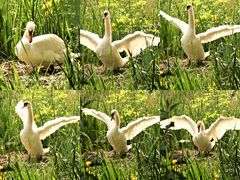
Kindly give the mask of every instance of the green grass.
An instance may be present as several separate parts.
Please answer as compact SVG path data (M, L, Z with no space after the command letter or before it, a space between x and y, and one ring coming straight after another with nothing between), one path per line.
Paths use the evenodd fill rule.
M157 0L107 1L93 1L89 2L72 0L67 2L62 0L42 1L32 1L0 0L0 41L3 42L0 46L0 52L1 64L7 62L13 60L12 70L14 74L6 79L3 74L4 68L2 64L0 70L0 89L15 89L19 87L26 87L38 88L44 86L56 89L111 90L123 89L136 90L146 89L151 90L159 89L184 90L226 89L238 89L240 82L239 59L239 35L223 38L218 40L204 45L205 51L210 50L209 65L202 67L182 67L180 61L186 58L180 45L181 33L178 29L159 16L160 9L171 15L187 21L187 17L184 11L187 1L178 2ZM97 74L95 66L103 65L92 51L79 44L79 30L84 29L95 33L102 37L104 32L104 25L102 19L102 14L104 9L109 9L111 13L112 24L113 28L113 40L121 39L128 34L138 30L153 34L160 37L161 41L159 46L145 50L143 53L136 57L131 59L123 73L117 75L111 72L108 72L102 75ZM36 70L32 73L19 73L19 67L16 65L17 59L14 53L15 46L20 39L24 31L26 24L29 20L34 20L37 26L35 36L41 34L54 33L63 38L68 47L74 52L81 52L81 58L75 63L71 63L66 57L66 63L62 66L61 77L61 81L58 80L59 75L50 75ZM199 1L194 1L197 27L197 33L203 32L212 27L224 24L238 24L239 20L239 16L237 16L238 6L238 1L226 1L222 2L214 1ZM164 60L168 61L173 57L177 59L177 63L170 63L167 68L172 74L163 76L159 66ZM90 72L85 68L86 63L92 65ZM43 79L53 82L47 85ZM123 7L122 4L128 4Z
M10 92L6 91L1 94L0 99L2 105L0 108L0 131L1 143L0 154L10 156L9 161L3 165L5 172L0 171L0 177L8 179L50 179L54 177L57 179L67 178L68 179L78 179L84 177L88 179L96 178L103 179L130 179L136 177L140 179L154 179L158 178L169 179L216 179L220 178L225 179L238 179L240 171L239 150L240 143L239 132L227 132L221 140L216 145L210 155L199 155L193 143L185 143L181 145L178 141L182 139L192 140L190 136L185 130L173 131L161 130L157 124L147 129L132 140L133 147L127 157L122 157L118 155L109 159L106 153L112 149L108 143L106 137L106 127L104 123L90 116L85 116L80 112L80 108L84 107L93 108L109 114L111 109L115 108L119 111L122 121L123 126L139 117L161 114L161 120L176 115L187 114L196 121L201 119L205 122L207 127L220 116L231 116L240 117L239 110L239 102L240 95L238 91L189 91L185 92L177 91L166 91L149 93L145 91L107 91L103 92L93 91L40 91L19 91ZM23 124L14 111L14 107L20 99L27 99L33 102L33 106L34 116L38 125L44 124L43 123L58 116L62 116L81 115L81 120L79 124L73 124L62 128L43 141L44 146L50 147L50 152L46 156L46 160L39 163L34 160L25 163L21 158L25 151L19 139L19 134ZM176 157L176 151L185 153L184 155ZM86 161L92 161L90 167L86 166ZM177 160L176 165L172 160Z

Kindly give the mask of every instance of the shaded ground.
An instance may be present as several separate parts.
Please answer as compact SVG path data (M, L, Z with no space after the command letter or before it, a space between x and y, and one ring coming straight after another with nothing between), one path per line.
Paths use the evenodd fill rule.
M68 79L66 73L70 76L69 72L62 72L64 68L57 65L52 68L47 69L42 67L42 68L38 67L33 69L30 65L27 65L18 61L0 59L0 80L4 85L9 84L9 88L13 89L18 88L19 84L22 87L38 87L40 86L44 88L51 87L58 89L66 89L66 84L69 84ZM112 79L112 77L117 77L116 81L121 80L122 77L126 81L128 80L123 77L127 72L129 64L125 67L113 72L107 72L103 73L104 68L101 66L98 67L93 64L85 64L83 68L78 65L74 68L78 67L80 69L76 69L72 72L76 72L79 79L80 79L84 76L84 83L89 83L90 79L94 72L99 76L101 76L104 80L108 81L110 74ZM160 72L160 76L166 76L175 74L173 69L179 66L187 69L196 68L191 66L188 59L180 60L175 57L169 57L171 58L161 60L159 65L158 63ZM208 61L203 62L203 66L208 65Z
M0 79L4 82L8 82L9 84L13 84L17 81L21 86L30 87L35 86L33 85L39 84L43 85L43 87L53 86L60 87L62 84L64 78L64 74L61 71L60 67L58 66L55 67L54 71L50 74L47 72L39 68L39 69L34 70L28 65L22 63L9 60L3 60L5 61L0 61L1 70ZM3 73L4 77L1 76Z

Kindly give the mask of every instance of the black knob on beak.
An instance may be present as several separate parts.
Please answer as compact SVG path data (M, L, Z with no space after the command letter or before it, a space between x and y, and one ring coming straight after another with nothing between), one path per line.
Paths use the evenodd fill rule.
M189 4L186 6L186 10L189 10L192 6L193 5Z
M114 118L114 113L112 113L111 116L111 120L115 119Z
M104 17L107 17L108 13L109 12L104 12Z
M24 106L22 107L27 107L29 103L28 102L24 102Z

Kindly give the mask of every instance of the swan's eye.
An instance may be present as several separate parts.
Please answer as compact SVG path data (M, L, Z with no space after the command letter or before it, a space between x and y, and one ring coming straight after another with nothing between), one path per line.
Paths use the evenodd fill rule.
M213 138L209 141L213 142L215 140Z
M28 102L24 102L24 106L22 107L27 107L29 103Z
M105 12L104 15L105 18L108 14L108 12Z

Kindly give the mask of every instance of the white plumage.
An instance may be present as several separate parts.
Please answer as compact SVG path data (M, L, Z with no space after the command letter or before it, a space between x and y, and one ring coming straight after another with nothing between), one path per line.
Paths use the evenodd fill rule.
M185 115L181 115L183 116L173 116L172 118L161 121L160 124L161 128L168 128L174 130L182 129L186 129L192 136L193 142L198 148L199 151L209 152L214 146L217 141L221 139L225 132L229 130L240 130L240 119L232 117L222 117L217 119L209 128L205 130L205 126L203 122L198 120L197 124L189 117Z
M86 115L90 115L102 121L107 125L108 129L107 134L107 138L109 142L113 148L114 151L118 153L124 153L128 152L131 147L131 145L127 145L127 140L131 140L132 139L136 136L142 131L148 127L156 123L160 122L160 118L159 116L155 116L138 118L138 119L134 121L129 123L126 127L120 128L120 118L118 113L116 110L112 110L111 113L111 117L107 115L104 113L91 109L83 108L85 109L82 109L84 114Z
M116 41L112 42L112 32L110 18L110 14L108 11L104 11L105 30L105 34L103 38L101 39L98 35L84 30L80 30L80 43L95 52L100 60L101 60L104 66L104 70L108 69L112 70L123 67L128 61L129 59L130 53L133 57L138 55L141 51L150 46L157 46L161 39L150 34L146 34L140 31L137 31L132 34L130 34L125 37L121 40ZM123 58L118 54L122 51L126 52L128 56Z
M75 123L79 121L80 117L79 116L65 117L60 117L50 121L46 122L43 126L39 127L38 128L33 118L33 115L32 106L30 102L21 100L17 105L15 109L16 112L23 122L24 126L20 133L20 138L23 145L27 151L29 155L34 156L32 157L37 158L43 155L50 150L47 148L43 148L41 141L53 133L58 129L61 127L70 123Z
M207 43L213 41L222 37L232 35L232 34L240 32L240 25L236 25L232 26L226 25L221 26L212 28L203 33L197 34L196 36L195 29L195 19L194 14L193 7L190 3L186 6L186 10L188 11L188 24L176 18L174 18L168 15L162 11L160 11L160 16L161 14L164 18L177 27L182 31L183 35L181 39L181 45L184 51L189 58L198 62L200 62L205 59L208 55L209 57L209 52L204 52L203 48L202 43Z
M51 64L60 64L64 63L64 61L66 54L66 47L63 40L61 38L54 34L47 34L34 37L33 38L33 34L35 30L35 26L36 26L34 22L31 21L26 24L26 29L22 38L17 44L15 49L15 53L19 60L33 66L37 66L41 65L44 66L48 66ZM78 58L79 54L70 53L70 57L74 59L74 58Z

